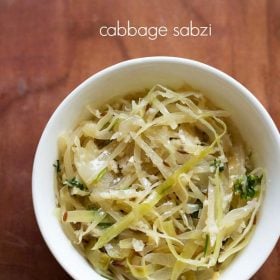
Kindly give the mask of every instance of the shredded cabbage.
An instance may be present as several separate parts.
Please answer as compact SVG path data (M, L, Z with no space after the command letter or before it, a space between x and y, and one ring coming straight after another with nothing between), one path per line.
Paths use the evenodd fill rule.
M156 84L150 91L136 96L128 96L114 100L110 104L99 108L89 105L88 108L92 115L88 120L81 122L74 130L64 133L59 139L59 157L55 165L57 176L57 213L66 234L73 244L87 259L96 271L106 278L124 280L143 279L158 280L197 279L218 279L220 273L230 262L249 242L254 231L257 213L261 203L265 186L265 174L261 168L255 168L245 144L231 121L227 112L217 108L202 94L189 89L175 91Z

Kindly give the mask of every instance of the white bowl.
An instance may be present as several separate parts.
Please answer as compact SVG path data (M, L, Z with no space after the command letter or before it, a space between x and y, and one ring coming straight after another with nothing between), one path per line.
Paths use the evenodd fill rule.
M55 178L53 164L57 158L57 139L61 132L74 126L78 121L85 110L85 106L90 102L103 103L115 96L137 91L152 87L156 83L171 87L177 87L186 83L203 92L217 105L231 113L234 121L246 142L251 146L257 157L258 164L266 169L268 180L267 188L261 210L258 217L257 228L250 243L235 259L232 263L222 274L220 279L232 280L239 279L248 279L258 270L267 258L275 245L279 237L280 225L276 220L280 212L280 189L279 185L280 177L280 142L278 130L267 112L257 99L248 90L235 80L221 71L209 66L192 60L170 57L148 57L126 61L107 68L89 78L76 88L59 106L50 119L41 137L35 157L33 168L32 186L33 202L37 221L42 234L49 248L57 260L68 273L75 279L102 279L76 250L67 238L54 214L55 203L54 184Z

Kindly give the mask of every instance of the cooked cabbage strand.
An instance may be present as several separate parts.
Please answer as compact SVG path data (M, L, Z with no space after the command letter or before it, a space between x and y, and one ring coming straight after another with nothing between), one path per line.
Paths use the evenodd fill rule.
M127 280L138 279L163 280L192 279L218 279L220 267L224 268L233 257L248 244L255 228L255 219L262 199L265 181L265 176L262 168L255 168L247 149L227 112L217 108L202 94L191 90L182 90L174 91L160 85L156 85L147 93L120 98L103 107L96 108L89 105L88 108L92 115L89 119L80 122L78 126L71 131L66 132L59 138L59 159L54 163L57 179L57 197L60 219L65 232L74 245L87 259L98 273L109 279Z

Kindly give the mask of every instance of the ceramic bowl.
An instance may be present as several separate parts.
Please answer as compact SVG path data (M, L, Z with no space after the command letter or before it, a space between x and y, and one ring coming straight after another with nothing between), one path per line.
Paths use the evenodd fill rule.
M58 136L64 131L74 127L83 116L86 104L91 103L101 104L115 96L138 91L149 88L158 83L173 88L188 84L194 88L203 92L218 106L230 112L233 120L244 139L251 147L256 157L257 164L265 168L268 180L263 203L258 216L256 230L249 244L234 260L226 270L222 272L220 279L229 280L241 280L250 278L262 265L273 249L279 237L280 225L277 221L280 211L280 174L279 170L280 164L280 144L279 133L270 116L258 100L245 87L228 75L208 65L195 61L181 58L169 57L146 57L125 61L105 69L92 76L82 83L66 97L53 114L46 126L40 140L34 160L32 184L33 203L38 224L42 234L51 252L64 269L75 279L103 279L74 248L63 232L59 222L54 214L55 204L55 195L54 191L55 177L53 165L58 156L57 145Z

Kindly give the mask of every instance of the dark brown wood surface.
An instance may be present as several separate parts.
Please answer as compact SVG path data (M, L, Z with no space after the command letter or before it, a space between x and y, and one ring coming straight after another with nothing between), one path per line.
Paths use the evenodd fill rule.
M31 193L31 178L33 158L39 138L47 121L56 107L70 91L86 78L107 66L131 58L158 55L179 56L198 60L214 66L233 76L251 90L267 109L279 128L280 124L280 0L188 1L95 1L85 0L79 1L45 0L0 0L0 194L0 279L70 279L49 252L39 232L33 212ZM114 25L118 19L122 22L129 20L136 26L152 26L165 25L170 28L187 25L191 19L198 25L212 24L212 37L176 38L170 36L151 41L146 38L103 38L98 33L98 28L102 25ZM280 271L280 246L279 242L266 262L253 278L254 280L279 279Z

